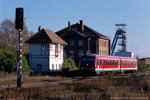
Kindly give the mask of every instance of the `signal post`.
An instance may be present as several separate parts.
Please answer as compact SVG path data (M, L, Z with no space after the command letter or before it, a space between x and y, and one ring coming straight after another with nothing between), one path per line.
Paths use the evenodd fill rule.
M16 16L15 23L15 27L19 32L19 45L17 47L17 87L20 88L22 87L23 80L22 77L22 41L23 27L23 8L16 8Z

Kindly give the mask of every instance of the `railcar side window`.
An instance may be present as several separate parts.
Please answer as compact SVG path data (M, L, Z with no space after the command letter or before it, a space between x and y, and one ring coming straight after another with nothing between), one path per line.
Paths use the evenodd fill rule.
M113 63L111 59L110 64L110 65L114 65L111 63Z
M113 59L113 65L115 65L115 61Z
M100 60L100 65L102 65L102 60Z
M114 65L118 65L118 61L116 59L116 64Z
M114 59L114 65L116 65L116 61Z
M109 64L109 59L108 61L108 66Z
M131 65L133 65L133 61L131 61Z
M126 61L124 61L124 65L127 65Z

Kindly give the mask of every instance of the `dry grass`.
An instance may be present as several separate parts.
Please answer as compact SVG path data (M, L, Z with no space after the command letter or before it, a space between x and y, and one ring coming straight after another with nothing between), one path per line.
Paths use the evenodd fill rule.
M1 73L0 76L0 82L7 81L11 81L16 80L17 77L15 73L9 73L11 74L5 73Z
M60 80L67 79L69 78L58 76L37 76L23 75L23 82L36 82L34 81L38 82L46 80L54 80L52 81L56 80ZM15 73L9 73L11 74L6 73L2 73L1 75L0 73L0 84L7 84L16 83L17 79L17 74Z
M120 100L124 98L127 99L132 98L138 98L145 97L147 100L150 95L150 79L148 78L139 79L123 78L118 78L116 79L108 79L102 80L98 79L88 80L78 82L66 83L65 82L63 83L51 85L48 85L37 87L23 88L20 90L16 88L8 88L1 90L0 91L0 99L6 99L11 98L15 100L16 99L24 99L35 100L39 99L44 100L86 100L108 100L112 99L114 100L120 98ZM45 78L50 79L56 79L56 77L45 76ZM31 78L28 76L26 76L26 79ZM44 78L40 76L39 76L38 78ZM36 79L34 75L33 79ZM61 80L61 77L57 77L58 79L60 78Z

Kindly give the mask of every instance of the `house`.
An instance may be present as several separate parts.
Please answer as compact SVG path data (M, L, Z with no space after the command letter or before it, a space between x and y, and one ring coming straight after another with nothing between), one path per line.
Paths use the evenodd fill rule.
M59 36L68 43L68 47L67 45L64 49L64 53L65 51L66 56L69 56L73 58L75 62L76 65L79 66L80 57L86 54L92 53L92 54L109 55L110 55L111 47L111 40L106 36L96 31L85 25L84 26L83 20L80 20L80 22L72 25L71 26L69 21L68 23L68 27L66 27L63 29L56 32L57 35Z
M61 69L63 61L63 47L68 44L63 40L60 37L50 30L46 29L41 29L43 28L39 27L38 32L28 40L24 43L29 43L29 65L32 71L33 70L35 72L57 72L61 71Z

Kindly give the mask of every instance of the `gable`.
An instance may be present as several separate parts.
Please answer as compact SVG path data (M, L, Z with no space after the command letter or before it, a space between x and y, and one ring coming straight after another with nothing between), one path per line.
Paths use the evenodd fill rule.
M43 29L38 32L28 40L24 43L49 43L60 44L67 45L67 43L63 40L56 34L50 30L46 29Z
M40 31L33 36L28 40L24 43L51 43L52 42L48 36L45 32L46 31L42 30Z
M72 29L70 30L65 33L59 36L62 38L84 38L84 34L82 34Z
M78 33L79 36L80 35L85 38L102 38L108 40L110 40L108 37L100 33L85 25L83 26L84 28L83 32L80 27L80 24L76 23L77 24L74 24L70 26L71 28L69 31L69 27L67 27L63 29L56 32L57 36L58 34L59 36L64 38L64 36L64 34L66 38L67 37L66 34L69 34L69 32L71 36L68 36L69 37L73 37L75 35L75 37ZM77 34L72 35L75 31L76 34L77 32Z

